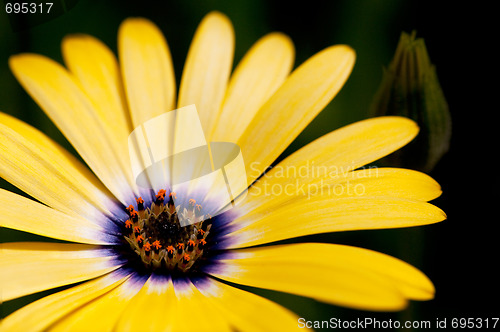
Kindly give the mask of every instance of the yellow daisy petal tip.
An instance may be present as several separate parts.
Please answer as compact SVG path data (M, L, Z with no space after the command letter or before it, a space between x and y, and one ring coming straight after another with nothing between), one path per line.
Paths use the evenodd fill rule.
M350 46L345 44L337 44L329 47L326 49L331 49L336 51L337 52L345 52L345 53L350 55L351 56L355 59L356 55L356 53L354 49Z
M422 292L419 296L415 296L411 299L415 300L424 301L433 300L435 296L436 290L434 285L431 280L427 278L428 284L422 286L424 286Z
M336 61L341 61L341 60L345 61L346 65L347 66L351 66L351 71L356 59L356 52L351 46L343 44L336 44L338 45L333 45L328 47L321 52L319 53L330 53L333 58L334 56Z
M49 58L42 55L31 53L20 53L22 54L13 55L9 58L8 63L10 69L20 84L24 87L27 83L32 81L34 77L42 77L53 70L66 70L59 63Z
M268 41L266 42L272 41L283 46L291 51L294 57L295 51L295 47L293 42L291 38L287 35L281 32L273 32L268 34L262 38L262 41Z
M67 35L62 38L61 44L62 46L69 45L78 45L83 42L88 40L97 41L98 39L90 35L89 35L82 33L73 33Z
M348 78L354 66L356 59L356 53L354 49L348 45L342 44L336 44L328 47L317 53L307 60L301 67L309 67L314 63L314 67L318 66L320 67L327 63L337 64L338 68L341 69L343 74L339 76L339 82L342 81L342 84L338 87L339 91L343 84ZM310 60L315 59L314 62Z
M51 70L55 68L61 69L65 70L63 66L57 62L52 59L45 56L39 54L29 53L20 53L22 54L12 55L8 61L9 67L18 80L22 74L31 74L32 77L34 73L41 74L46 73Z
M441 214L442 219L437 222L443 221L447 219L447 215L446 214L443 210L436 207L440 212Z
M118 31L118 38L119 40L127 36L133 36L140 39L143 38L157 38L164 39L163 34L156 24L150 20L142 17L129 17L124 20L120 25Z
M391 118L395 119L398 123L399 122L401 127L403 127L403 126L407 128L408 132L412 137L412 139L417 136L420 130L420 129L417 123L409 118L397 116L393 116L389 118Z
M234 31L232 23L230 19L224 14L218 11L212 11L205 16L200 23L198 28L197 34L202 32L206 30L219 31L224 31L230 34L234 44Z
M67 35L62 39L61 46L62 53L65 64L70 71L74 69L72 65L76 65L80 64L82 58L88 57L88 53L90 48L94 53L97 49L102 53L98 54L104 57L106 56L109 58L112 54L105 54L106 51L110 52L107 47L103 42L96 38L92 36L85 34L76 33Z
M31 61L43 57L39 55L31 53L20 53L22 54L18 54L10 56L8 60L9 67L14 74L22 70L26 63Z
M92 36L86 34L77 33L71 34L64 36L61 42L61 47L64 57L67 53L72 52L70 53L84 52L86 44L90 42L100 44L104 47L106 46L98 39Z
M447 219L447 215L446 214L443 210L436 206L430 203L424 203L426 204L422 207L426 209L426 210L421 213L426 214L429 222L422 224L423 225L428 224L432 224L441 222ZM418 226L420 225L416 225L414 226Z
M412 171L426 181L428 188L428 192L431 193L427 198L426 201L431 201L441 196L442 192L443 193L441 185L434 179L430 176L425 173L418 171ZM444 214L445 218L446 220L446 214L445 216Z
M210 20L214 22L219 22L232 25L231 21L228 16L223 13L219 11L214 10L205 15L205 16L203 19L203 21Z
M151 27L152 26L156 27L156 25L150 20L146 18L142 17L129 17L122 21L120 25L120 29L127 28L131 28L134 26L138 26L138 25Z
M382 117L377 117L365 120L363 121L383 121L387 123L388 127L398 128L400 133L406 133L406 142L402 146L406 145L414 139L419 133L420 129L417 123L411 119L401 116L380 116Z

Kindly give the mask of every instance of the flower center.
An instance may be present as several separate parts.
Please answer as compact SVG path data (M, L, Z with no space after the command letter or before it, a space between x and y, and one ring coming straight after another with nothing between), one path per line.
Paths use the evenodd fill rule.
M132 205L126 208L129 218L124 222L122 234L132 250L138 255L146 268L154 270L162 268L171 272L178 271L187 272L203 254L207 244L206 238L212 225L212 219L208 214L203 216L202 207L191 198L185 206L175 205L176 194L171 192L166 201L166 190L161 189L158 193L155 200L150 207L144 207L144 200L140 197L136 199L137 209ZM188 226L181 227L180 219L187 221Z

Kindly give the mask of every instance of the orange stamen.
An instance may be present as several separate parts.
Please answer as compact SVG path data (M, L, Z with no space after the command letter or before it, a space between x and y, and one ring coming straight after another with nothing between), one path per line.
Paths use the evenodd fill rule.
M197 244L192 240L189 240L187 244L188 244L187 250L190 251L191 251L195 248L193 247Z
M158 203L162 204L164 200L166 192L166 190L162 189L161 188L158 192L157 196L156 194L156 199Z
M138 210L142 213L141 218L144 212L144 199L143 201L142 197L140 197L136 199Z
M154 246L156 250L158 250L162 247L159 241L160 240L155 240L157 241L154 241L152 245ZM173 247L172 248L173 250Z
M133 205L129 205L126 209L126 210L130 215L134 210L134 209Z

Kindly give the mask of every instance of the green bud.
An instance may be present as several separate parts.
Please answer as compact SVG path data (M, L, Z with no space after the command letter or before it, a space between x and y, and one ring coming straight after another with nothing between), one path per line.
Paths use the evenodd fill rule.
M389 163L394 166L418 169L425 172L430 172L441 158L448 151L451 134L451 118L446 100L440 86L434 65L431 64L423 38L416 39L416 33L408 34L403 31L393 59L388 68L384 69L384 75L378 91L374 97L370 111L373 116L394 115L407 117L415 121L420 126L420 131L417 137L407 146L388 156Z

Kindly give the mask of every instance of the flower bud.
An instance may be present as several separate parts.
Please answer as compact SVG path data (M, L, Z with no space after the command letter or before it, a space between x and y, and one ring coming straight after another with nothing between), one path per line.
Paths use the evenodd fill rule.
M388 157L388 162L393 166L418 169L425 172L430 172L448 149L451 135L451 119L447 103L438 80L435 67L431 64L423 38L416 39L416 33L408 34L403 31L393 59L388 68L385 69L382 81L378 91L374 97L370 111L373 116L392 115L405 116L415 121L420 128L419 134L411 143Z

